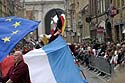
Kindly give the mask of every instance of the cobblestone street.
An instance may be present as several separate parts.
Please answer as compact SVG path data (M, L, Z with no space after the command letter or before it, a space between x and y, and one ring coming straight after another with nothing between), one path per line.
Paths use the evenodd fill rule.
M94 72L84 69L83 70L84 74L85 74L88 81L88 83L106 83L106 81L101 78L98 77Z
M104 79L103 77L97 75L94 71L85 69L86 68L82 68L83 71L88 81L88 83L124 83L125 79L124 80L125 74L123 73L122 73L124 70L121 72L117 71L116 71L114 75L113 73L114 76L113 77L108 79Z

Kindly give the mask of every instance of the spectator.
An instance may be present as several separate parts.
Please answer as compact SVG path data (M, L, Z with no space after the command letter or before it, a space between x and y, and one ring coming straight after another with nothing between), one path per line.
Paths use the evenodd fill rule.
M0 82L5 83L30 83L30 80L28 67L26 63L24 63L22 55L22 52L20 51L15 51L14 55L12 56L14 56L14 60L15 62L14 66L12 66L5 77L0 77Z

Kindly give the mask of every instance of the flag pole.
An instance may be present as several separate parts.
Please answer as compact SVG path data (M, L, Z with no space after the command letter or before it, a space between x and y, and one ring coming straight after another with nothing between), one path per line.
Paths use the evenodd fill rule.
M75 61L78 66L80 69L80 71L85 79L87 79L84 73L80 67L80 65L75 56Z

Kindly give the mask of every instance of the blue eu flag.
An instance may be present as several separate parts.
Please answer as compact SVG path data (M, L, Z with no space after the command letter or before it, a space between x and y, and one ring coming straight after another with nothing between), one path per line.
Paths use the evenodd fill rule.
M38 28L38 26L40 22L30 20L14 16L10 17L8 17L0 18L0 61L2 61L11 51L21 39L23 39L28 33L33 31Z

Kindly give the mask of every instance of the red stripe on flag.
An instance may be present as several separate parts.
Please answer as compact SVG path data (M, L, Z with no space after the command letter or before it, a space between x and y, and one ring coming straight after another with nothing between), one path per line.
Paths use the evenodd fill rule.
M64 17L62 16L60 16L62 24L62 28L61 29L63 28L64 24Z
M2 76L6 76L7 73L11 66L14 65L14 60L13 56L7 56L1 63Z

